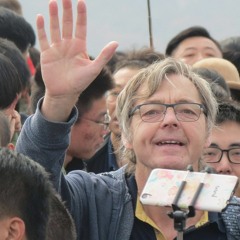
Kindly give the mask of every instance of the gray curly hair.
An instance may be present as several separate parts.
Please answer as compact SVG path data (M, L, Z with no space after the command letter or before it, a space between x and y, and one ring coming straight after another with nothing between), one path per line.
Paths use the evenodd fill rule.
M130 126L132 118L129 117L129 113L135 105L138 100L146 100L156 92L164 79L168 76L174 74L183 76L187 78L194 84L198 91L203 104L206 108L207 130L209 134L214 124L217 112L217 102L211 90L209 83L198 75L192 71L191 67L182 62L182 61L171 58L167 58L158 62L157 62L142 70L131 79L123 90L118 97L117 104L117 115L121 128L122 134L127 140L131 140L132 134L131 128ZM135 170L136 158L134 151L130 149L125 148L122 142L119 152L120 151L122 158L128 163L127 172L132 174ZM141 95L139 92L139 89L144 87L146 91L141 91Z

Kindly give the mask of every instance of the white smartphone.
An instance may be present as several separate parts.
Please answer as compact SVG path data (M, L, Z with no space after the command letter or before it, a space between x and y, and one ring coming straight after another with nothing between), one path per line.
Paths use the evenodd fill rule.
M196 172L162 169L153 169L140 196L140 200L143 204L159 206L171 206L176 203L176 197L179 193L179 189L183 188L177 202L176 206L182 209L187 209L192 203L195 196L199 192L193 207L198 210L203 210L216 212L220 212L224 210L233 194L238 184L238 179L236 176L224 175L209 173ZM183 182L185 182L185 186L183 187ZM202 188L199 186L202 185Z

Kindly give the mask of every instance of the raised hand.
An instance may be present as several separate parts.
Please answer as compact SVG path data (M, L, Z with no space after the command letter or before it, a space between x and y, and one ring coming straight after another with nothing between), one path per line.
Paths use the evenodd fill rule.
M86 40L86 8L84 0L79 0L77 6L77 19L74 33L72 6L71 0L62 0L63 9L62 24L62 30L61 32L58 16L58 6L56 0L51 0L49 4L50 26L50 34L51 42L48 41L44 26L44 19L40 14L37 18L37 30L41 53L41 66L43 79L46 87L46 92L42 106L42 112L47 119L54 121L65 121L68 117L79 95L97 76L105 64L109 61L118 45L116 42L111 42L103 48L101 52L95 60L90 60L87 53Z

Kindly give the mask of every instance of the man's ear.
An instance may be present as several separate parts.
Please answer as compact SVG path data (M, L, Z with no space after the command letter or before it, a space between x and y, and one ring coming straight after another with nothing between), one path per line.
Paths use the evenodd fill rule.
M8 227L8 236L7 240L22 240L26 239L25 226L25 224L23 220L18 217L12 217L14 218L9 218Z
M125 134L122 134L121 136L123 144L126 149L132 149L133 147L131 142L126 138Z
M15 149L15 145L13 143L9 143L7 146L8 149L13 150Z

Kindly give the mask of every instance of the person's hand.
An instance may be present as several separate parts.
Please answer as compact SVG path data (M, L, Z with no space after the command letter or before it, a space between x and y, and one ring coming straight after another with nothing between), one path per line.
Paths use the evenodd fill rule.
M96 77L100 72L104 65L110 60L118 45L116 42L112 42L105 46L101 52L95 60L90 60L87 53L86 42L86 8L84 0L78 0L77 9L77 17L75 31L73 34L73 22L72 5L71 0L62 0L63 7L62 28L61 32L58 17L58 8L56 0L51 0L49 4L50 26L50 33L51 43L48 42L44 26L44 19L40 14L37 18L37 30L41 53L41 66L43 79L46 87L46 91L42 107L42 112L48 120L57 121L66 121L79 95Z

